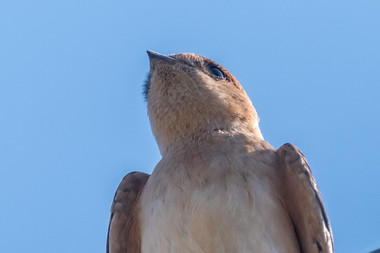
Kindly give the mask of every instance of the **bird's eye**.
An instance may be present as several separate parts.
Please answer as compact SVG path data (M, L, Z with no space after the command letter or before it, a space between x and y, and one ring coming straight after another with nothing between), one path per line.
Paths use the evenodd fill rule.
M212 74L222 79L226 78L225 77L225 75L222 70L217 67L211 67L210 70Z

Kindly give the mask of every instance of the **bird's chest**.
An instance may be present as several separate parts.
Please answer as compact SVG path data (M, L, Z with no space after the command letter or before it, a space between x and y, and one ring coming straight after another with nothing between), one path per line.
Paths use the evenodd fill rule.
M286 213L280 201L270 177L259 178L253 171L249 172L246 168L220 169L216 172L192 175L184 167L182 172L178 167L175 173L167 173L166 177L152 175L144 191L141 204L142 210L141 220L142 238L142 252L208 252L284 252L281 248L288 247L295 241L293 233L288 231L291 227ZM291 246L293 252L297 252L295 248ZM281 242L287 240L290 242Z

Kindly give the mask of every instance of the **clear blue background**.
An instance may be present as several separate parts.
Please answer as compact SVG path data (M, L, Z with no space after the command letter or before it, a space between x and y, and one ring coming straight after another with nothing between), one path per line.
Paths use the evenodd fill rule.
M0 243L2 252L104 252L110 207L115 189L124 175L134 169L150 173L161 157L151 132L142 93L142 85L149 67L145 50L150 49L165 54L184 52L194 52L216 60L237 77L251 98L261 118L261 128L265 138L276 148L287 142L297 145L308 159L323 195L334 232L336 252L348 253L367 252L380 246L380 175L378 146L380 139L380 5L378 0L346 1L199 1L95 1L34 1L0 0Z

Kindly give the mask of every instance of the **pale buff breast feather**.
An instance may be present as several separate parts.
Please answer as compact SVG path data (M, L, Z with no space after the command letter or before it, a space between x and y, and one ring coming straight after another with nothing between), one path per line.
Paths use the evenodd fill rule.
M162 158L151 175L135 172L126 175L117 189L112 206L107 243L107 253L165 253L169 252L238 253L296 253L333 252L332 232L318 188L305 158L298 148L290 144L285 144L276 151L264 140L259 128L259 119L255 109L239 82L226 70L214 61L198 55L187 53L165 56L148 51L151 69L145 87L149 118Z

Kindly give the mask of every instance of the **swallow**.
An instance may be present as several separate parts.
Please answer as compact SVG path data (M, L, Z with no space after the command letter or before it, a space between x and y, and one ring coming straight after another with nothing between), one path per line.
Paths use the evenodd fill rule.
M318 187L305 157L297 147L287 143L276 150L265 141L259 127L259 117L251 101L241 85L235 77L215 61L192 53L184 53L166 56L148 50L150 69L144 90L150 124L162 157L150 175L134 171L124 177L117 190L113 201L107 239L107 253L160 253L175 252L188 253L192 252L214 253L230 252L243 253L328 253L333 252L333 235Z

